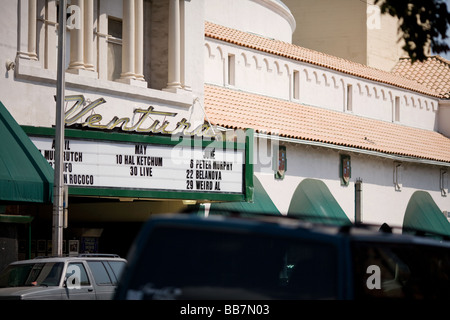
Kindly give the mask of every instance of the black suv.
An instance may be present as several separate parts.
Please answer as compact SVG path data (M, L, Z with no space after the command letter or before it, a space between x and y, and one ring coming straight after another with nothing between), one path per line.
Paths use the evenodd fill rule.
M387 298L425 299L450 298L450 243L445 241L408 234L401 234L389 228L374 228L350 225L343 226L323 225L282 217L257 216L253 217L210 216L206 218L187 214L165 214L152 217L142 229L128 257L128 262L116 294L115 299L180 299L196 300L215 299L247 300L347 299Z

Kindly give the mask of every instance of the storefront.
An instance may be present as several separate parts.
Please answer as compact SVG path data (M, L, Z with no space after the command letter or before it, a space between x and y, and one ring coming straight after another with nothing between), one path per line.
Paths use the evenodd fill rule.
M46 204L51 203L53 182L53 171L51 167L40 154L36 148L2 103L0 102L0 221L0 270L9 262L22 258L30 257L31 243L31 225L33 218L28 210L22 210L24 206L32 206L36 210Z
M151 113L161 115L154 107L140 112L141 118L132 126L127 126L129 118L114 118L114 125L99 125L100 114L91 115L82 123L74 121L74 113L66 112L65 142L63 156L64 163L63 170L64 182L68 187L67 216L65 220L63 254L73 254L79 252L105 252L125 255L141 226L152 214L177 212L206 203L217 202L252 202L253 192L253 178L252 155L253 131L247 131L243 140L234 141L224 140L207 124L194 128L184 119L175 124L165 121L155 120L144 122ZM44 158L53 166L55 161L54 128L23 126L24 130ZM38 228L32 253L37 255L48 254L50 249L46 244L50 242L51 212L50 207L38 215L36 224Z

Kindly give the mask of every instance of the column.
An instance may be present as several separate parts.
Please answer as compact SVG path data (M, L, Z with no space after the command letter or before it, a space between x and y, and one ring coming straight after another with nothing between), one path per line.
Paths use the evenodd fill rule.
M187 91L192 91L191 86L191 76L187 70L188 67L192 61L189 61L189 56L192 52L192 48L188 44L189 39L188 32L189 26L192 19L192 9L187 8L190 5L185 2L187 1L181 1L180 6L180 51L180 80L182 88ZM191 14L188 13L188 9L189 10Z
M168 80L167 89L174 89L181 88L180 75L180 9L179 0L170 0L169 7L169 25L168 29L169 33L168 54Z
M36 36L37 14L37 1L35 0L28 0L28 7L29 11L28 20L28 44L27 53L30 59L35 60L37 60L36 45Z
M143 31L144 27L143 12L144 11L143 4L143 0L136 0L135 5L135 46L136 44L135 51L135 75L137 80L144 81L143 69L144 53L144 35Z
M78 24L79 28L75 27L70 32L70 61L68 71L76 71L84 68L84 48L83 41L84 25L83 21L84 11L84 0L72 0L72 5L78 6L80 10L79 11L79 18L80 20ZM69 14L72 12L68 12Z
M45 35L46 39L45 43L45 47L44 68L52 70L57 70L57 50L54 49L58 47L58 42L57 33L58 35L57 26L57 5L56 0L49 0L47 3L45 29Z
M122 71L120 79L135 79L135 35L134 31L135 25L135 0L123 0L123 20L122 53Z
M94 71L94 60L93 39L93 32L94 10L94 0L84 0L84 65L85 69L90 71Z

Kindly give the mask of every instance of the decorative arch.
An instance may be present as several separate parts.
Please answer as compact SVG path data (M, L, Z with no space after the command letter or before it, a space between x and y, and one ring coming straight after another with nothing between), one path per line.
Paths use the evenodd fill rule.
M367 95L369 97L371 97L370 90L369 86L367 85L365 85L366 96Z
M320 80L318 75L316 71L313 71L313 75L315 79L315 83L318 84L320 84Z
M362 95L363 93L362 87L360 83L357 83L357 86L359 94Z
M323 73L322 76L325 86L329 86L330 84L327 77L326 73Z
M263 61L264 64L266 68L267 73L268 72L272 72L272 68L271 70L269 62L267 58L264 58Z
M373 93L375 98L378 99L380 96L378 91L376 87L374 85L373 89Z
M246 56L245 52L242 52L240 55L243 61L245 67L250 67L251 65L248 61L247 54Z
M391 90L389 90L388 93L389 100L392 102L394 99L393 94Z
M311 80L310 76L309 75L308 71L305 67L305 69L303 69L303 74L304 72L306 81L310 82Z
M216 49L216 51L218 51L220 59L224 59L224 52L221 46L217 46Z
M337 89L339 88L339 82L334 75L332 76L331 77L331 78L333 85L334 88Z
M289 77L290 73L290 69L288 64L284 64L284 68L286 72L286 73Z
M206 54L208 58L214 59L215 56L213 55L211 46L206 42L205 43Z
M381 96L384 102L387 98L387 97L386 93L384 89L382 89L380 90Z
M261 65L259 64L258 59L254 54L252 57L252 61L253 60L255 67L255 69L259 70L260 68L261 70Z

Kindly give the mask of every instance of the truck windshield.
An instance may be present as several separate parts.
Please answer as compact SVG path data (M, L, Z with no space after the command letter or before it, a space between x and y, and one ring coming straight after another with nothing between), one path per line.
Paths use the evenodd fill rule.
M56 263L33 263L27 264L9 265L0 275L0 288L26 286L58 286L60 283L61 275L64 264L61 262Z
M224 229L210 230L191 228L162 227L154 230L140 256L140 260L132 275L126 299L333 299L337 298L337 271L336 267L337 253L336 248L332 245L300 238L249 232L238 232Z

